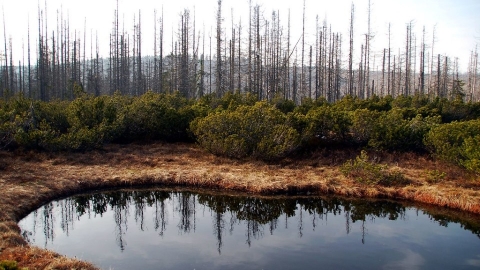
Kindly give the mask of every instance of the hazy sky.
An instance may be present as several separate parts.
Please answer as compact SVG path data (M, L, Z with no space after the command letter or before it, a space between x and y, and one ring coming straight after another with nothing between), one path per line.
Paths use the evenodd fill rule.
M388 47L388 26L391 22L392 48L397 54L399 49L404 50L406 26L411 20L414 25L413 31L417 37L417 46L420 42L424 25L426 29L427 46L431 46L434 25L436 29L435 54L446 54L452 58L459 57L461 69L465 70L469 60L470 53L480 41L480 0L371 0L371 25L373 34L372 49L376 55L376 67L380 64L382 49ZM119 11L126 30L133 34L133 15L138 19L138 10L142 11L141 15L143 38L142 50L145 54L153 52L153 13L156 8L159 17L163 6L165 33L165 43L171 44L171 32L178 30L179 15L182 10L188 8L192 16L195 9L197 31L203 31L204 24L207 40L211 30L215 31L215 17L217 6L217 0L154 0L119 0ZM89 47L91 33L98 33L102 56L108 56L108 37L111 32L116 0L84 0L78 1L47 0L47 15L50 35L57 26L57 11L63 9L64 19L69 15L70 27L79 31L79 35L83 36L85 19L87 32L87 47ZM22 60L22 43L27 41L28 20L30 24L32 45L38 38L38 0L0 0L5 17L7 39L12 38L15 61ZM306 0L306 40L313 45L315 32L316 16L318 15L321 23L325 20L332 30L343 34L344 55L347 55L351 0ZM252 0L252 5L259 4L265 18L270 20L273 9L278 11L286 33L288 13L290 9L292 29L292 42L296 42L301 35L302 23L303 1L259 0ZM241 36L247 37L248 7L249 0L223 0L224 27L231 28L231 16L233 12L234 23L238 25L241 18L244 31ZM362 37L367 31L368 0L354 0L355 10L355 51L359 53ZM2 29L0 52L4 51L3 45L4 37ZM44 7L45 1L41 0L39 6ZM91 50L87 49L87 55Z

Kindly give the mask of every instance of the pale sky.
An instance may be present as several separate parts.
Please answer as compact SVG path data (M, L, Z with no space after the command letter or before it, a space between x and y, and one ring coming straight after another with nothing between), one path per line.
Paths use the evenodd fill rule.
M372 50L377 55L376 66L380 65L382 48L388 48L388 24L391 23L392 50L397 53L400 48L404 52L405 44L406 26L411 20L414 24L413 32L416 34L418 47L421 41L423 25L426 29L426 37L428 49L432 43L433 28L436 27L436 37L434 54L446 54L452 58L459 57L461 70L466 70L471 52L480 41L480 0L371 0L371 24L372 32L375 36L372 42ZM171 45L172 31L178 29L179 15L183 9L189 9L192 16L195 9L197 31L203 31L204 24L207 40L212 28L215 33L215 17L217 6L217 0L154 0L119 0L120 18L128 32L133 34L133 16L138 17L138 10L142 11L143 54L153 53L153 35L154 23L153 14L155 8L159 17L163 6L165 34L164 42ZM98 33L102 56L108 56L108 45L116 4L116 0L85 0L79 1L47 0L47 13L50 37L52 32L57 26L57 12L63 9L64 19L69 16L71 32L76 28L83 40L84 24L86 19L87 45L89 49L91 33ZM35 44L38 37L38 0L0 0L5 15L6 33L7 39L12 38L15 63L22 59L22 44L24 41L26 51L28 21L30 21L31 44ZM343 33L344 60L348 52L348 36L350 16L351 0L306 0L306 41L314 45L316 17L318 15L321 23L326 19L333 31ZM291 39L293 43L301 36L303 1L252 0L252 5L259 4L265 18L270 20L273 9L279 11L281 23L284 27L284 36L286 36L289 8L291 16L292 34ZM230 29L232 20L231 15L233 10L234 23L238 24L241 17L243 28L242 37L247 37L248 7L249 0L223 0L223 8L224 28ZM355 37L354 50L358 53L367 30L368 0L354 0L355 10ZM4 52L4 32L2 26L0 40L0 55ZM46 2L42 0L39 5L43 8ZM91 52L87 48L87 55Z

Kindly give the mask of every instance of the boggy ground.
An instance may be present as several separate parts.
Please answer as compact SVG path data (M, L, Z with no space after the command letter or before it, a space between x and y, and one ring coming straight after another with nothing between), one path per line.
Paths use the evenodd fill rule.
M388 153L369 153L377 162L388 165L390 170L399 171L409 180L407 185L389 187L381 186L365 186L345 177L339 170L341 164L359 154L353 150L318 151L305 158L288 159L269 164L262 162L249 160L243 161L217 157L192 144L174 144L151 143L147 144L107 145L104 149L83 153L47 153L16 151L12 152L0 151L0 260L16 260L20 267L26 267L30 269L96 269L95 265L62 256L50 251L29 246L21 236L17 222L30 212L51 200L73 194L97 189L146 185L169 185L240 191L265 195L270 194L335 194L343 196L402 199L447 207L480 214L480 180L457 167L434 160L427 156L409 153L396 154ZM444 177L435 177L442 172L446 173Z

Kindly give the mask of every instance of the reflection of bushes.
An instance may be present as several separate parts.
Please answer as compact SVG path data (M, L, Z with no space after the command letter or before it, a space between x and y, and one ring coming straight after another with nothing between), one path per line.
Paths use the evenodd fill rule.
M401 204L393 202L360 200L351 200L335 198L323 199L314 197L284 198L263 198L243 196L231 196L185 192L172 192L161 190L141 190L139 191L119 191L95 194L75 196L68 200L75 205L76 215L81 216L91 212L101 215L107 212L109 208L114 209L126 209L132 206L140 211L146 206L151 207L165 204L167 200L177 200L185 205L194 205L194 201L201 205L206 206L216 213L223 214L229 212L239 220L254 221L260 224L267 224L285 214L289 217L295 216L295 212L299 209L320 215L331 213L337 216L348 211L354 220L364 220L368 217L387 217L392 220L402 217L405 213L405 207ZM191 213L184 212L180 206L176 210L181 215L190 215ZM196 209L192 207L192 212Z
M175 207L170 208L181 221L186 221L191 227L194 223L191 219L195 217L195 211L204 211L204 205L220 217L227 213L231 216L235 223L239 221L248 221L257 224L257 229L278 219L283 215L290 217L295 216L299 210L320 216L331 214L344 216L353 222L364 221L378 217L393 220L405 218L406 208L402 203L392 201L347 199L343 198L293 197L256 197L237 195L222 195L207 193L193 193L188 191L150 190L139 190L135 191L113 191L102 193L76 196L66 200L66 208L76 212L63 214L64 223L70 223L81 216L93 214L101 215L109 211L125 211L125 215L116 216L116 224L124 224L131 214L135 214L135 217L143 217L147 207L154 207L155 215L154 222L161 224L166 222L164 214L169 201L174 202ZM479 223L474 219L466 219L454 218L458 213L453 216L445 215L445 209L441 210L442 215L427 213L432 219L440 224L447 224L451 222L459 223L466 229L472 231L475 235L480 235ZM51 218L50 213L45 211L45 220ZM131 213L126 209L131 209L133 205L136 213ZM140 218L135 220L140 223L145 221ZM161 229L155 225L155 229Z

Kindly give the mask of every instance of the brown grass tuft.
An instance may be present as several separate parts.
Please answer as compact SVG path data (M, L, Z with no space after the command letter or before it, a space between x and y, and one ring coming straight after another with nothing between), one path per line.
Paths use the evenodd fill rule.
M10 260L18 262L18 266L21 268L34 269L77 269L92 270L99 269L90 263L68 258L60 255L54 252L34 247L14 247L6 250L0 254L0 260Z
M0 236L1 241L0 248L0 249L4 249L6 248L19 246L23 246L27 245L27 243L25 239L17 232L9 231L11 232L1 233Z

